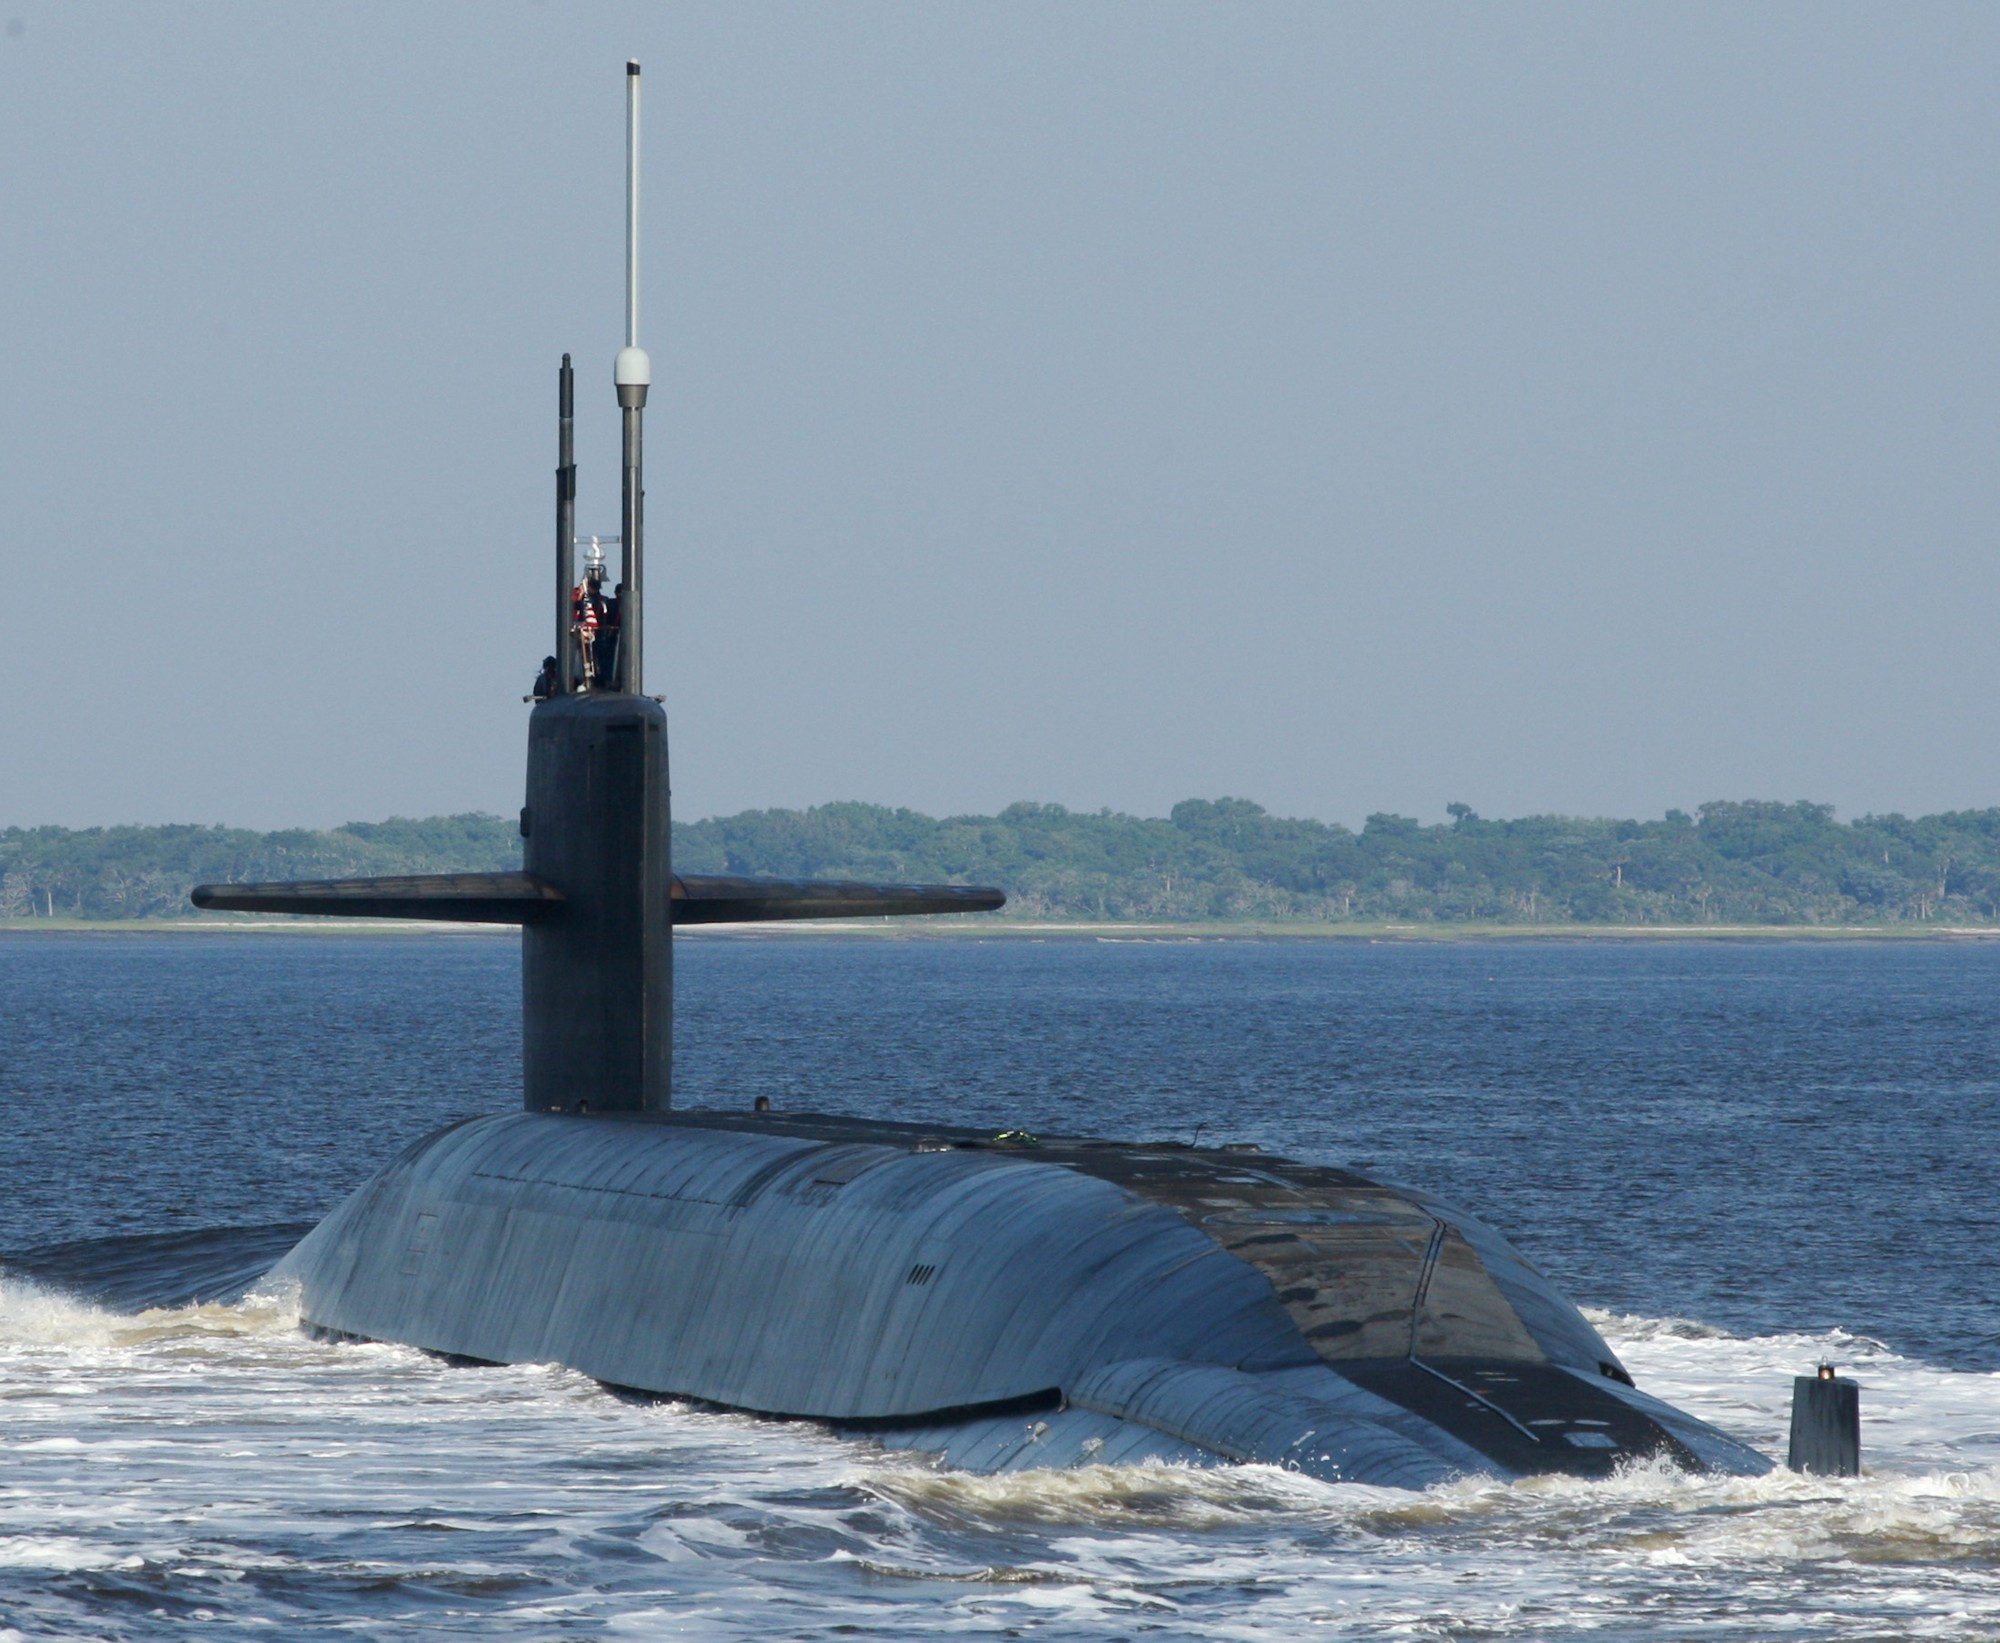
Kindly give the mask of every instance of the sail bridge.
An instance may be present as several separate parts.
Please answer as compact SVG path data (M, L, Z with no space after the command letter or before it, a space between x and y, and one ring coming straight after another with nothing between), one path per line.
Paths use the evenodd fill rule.
M514 924L522 926L524 1094L529 1111L584 1113L662 1112L670 1108L673 1020L672 927L683 924L968 913L998 909L1005 895L987 887L803 881L673 875L665 710L643 686L644 545L643 422L651 378L650 358L639 343L639 64L627 64L626 306L624 340L611 369L622 431L620 571L609 599L598 538L582 586L575 578L574 370L566 353L558 373L555 593L555 647L529 721L523 871L198 886L191 900L207 910ZM613 629L605 667L597 649Z

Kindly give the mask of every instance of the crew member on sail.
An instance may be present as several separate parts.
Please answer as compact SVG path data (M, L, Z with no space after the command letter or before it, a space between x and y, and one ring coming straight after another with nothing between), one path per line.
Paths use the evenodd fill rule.
M607 655L600 656L600 636L607 632L611 621L610 605L602 590L605 572L603 549L593 540L587 549L583 581L574 589L572 597L572 630L576 637L580 688L586 690L611 688Z

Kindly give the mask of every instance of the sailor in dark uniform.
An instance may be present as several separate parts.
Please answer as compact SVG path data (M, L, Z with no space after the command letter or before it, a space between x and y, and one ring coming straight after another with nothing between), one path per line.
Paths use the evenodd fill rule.
M618 673L618 657L621 616L624 598L624 585L621 581L605 602L597 634L597 657L600 676L600 688L622 688Z

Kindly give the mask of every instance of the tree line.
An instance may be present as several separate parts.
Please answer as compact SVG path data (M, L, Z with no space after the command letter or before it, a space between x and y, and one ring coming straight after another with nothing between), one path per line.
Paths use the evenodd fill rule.
M421 873L449 870L492 871L520 865L517 825L488 814L413 819L397 818L381 823L349 823L335 829L264 832L198 825L124 826L72 830L56 827L0 830L0 919L38 918L128 919L195 916L187 895L196 883Z
M1273 816L1247 799L1185 800L1163 819L1022 802L993 815L941 818L861 802L743 813L674 825L675 865L682 872L997 884L1010 894L1010 914L1052 920L1581 923L1590 924L2000 924L2000 809L1839 821L1828 804L1719 801L1645 822L1546 816L1491 821L1456 803L1440 825L1385 813L1370 816L1362 828ZM218 827L11 828L0 832L0 919L188 917L187 891L194 882L505 869L521 863L515 822L484 814L263 833Z

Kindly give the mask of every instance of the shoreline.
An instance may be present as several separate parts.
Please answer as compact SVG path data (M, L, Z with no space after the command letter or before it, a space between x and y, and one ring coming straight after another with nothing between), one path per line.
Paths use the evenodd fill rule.
M2000 926L1886 925L1649 925L1429 923L1423 924L1220 921L1153 923L949 919L926 923L868 919L696 925L677 931L679 939L811 939L840 936L885 940L1065 940L1141 944L1284 940L1410 943L1577 941L1915 941L1970 942L2000 938ZM0 934L103 935L189 934L456 937L488 938L513 934L515 926L436 921L247 917L130 920L34 919L0 920Z

